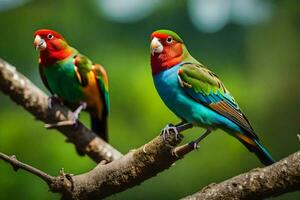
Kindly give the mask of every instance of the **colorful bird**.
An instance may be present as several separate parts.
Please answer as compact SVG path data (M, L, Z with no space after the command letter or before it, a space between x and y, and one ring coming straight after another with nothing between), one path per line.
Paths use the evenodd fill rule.
M261 143L254 131L248 120L241 110L236 102L224 85L220 80L217 75L209 70L190 55L183 41L175 32L168 30L157 30L151 34L151 66L154 83L159 95L168 108L174 112L182 121L180 125L184 124L188 127L197 126L205 128L206 132L196 140L191 143L196 149L199 142L215 129L220 128L236 138L246 146L248 150L255 153L256 155L264 165L269 165L275 163L267 149ZM171 129L178 135L177 126L171 125L167 125L162 132L164 138L169 134Z
M62 101L67 106L73 110L72 119L73 124L77 123L78 116L82 109L86 109L90 113L92 130L102 138L107 141L107 119L109 111L108 79L104 69L100 64L95 64L87 57L79 53L76 49L72 48L60 34L52 30L44 29L34 32L34 45L39 52L39 70L43 83L52 95L49 102L50 108L55 101ZM59 122L56 124L65 124L60 122Z

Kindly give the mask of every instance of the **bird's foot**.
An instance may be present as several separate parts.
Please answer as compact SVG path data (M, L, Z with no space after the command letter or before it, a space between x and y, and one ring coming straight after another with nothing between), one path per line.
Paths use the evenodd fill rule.
M60 104L62 103L61 99L55 94L55 95L48 97L48 108L51 109L52 109L55 105Z
M172 124L167 124L163 130L162 130L160 135L162 136L164 141L173 133L175 134L176 140L180 139L180 135L178 129L177 131L177 127Z
M85 102L81 102L80 104L74 112L70 113L69 118L70 119L75 122L78 121L79 115L81 112L81 111L86 109L87 107L87 103Z
M55 123L49 124L45 124L45 128L50 129L51 129L64 126L74 126L76 128L78 124L78 120L80 112L85 109L87 108L87 103L83 102L82 102L75 111L70 113L68 118L69 118L68 120L60 121Z
M61 121L54 123L49 123L45 124L45 128L48 129L52 129L60 127L69 126L74 126L76 127L78 123L78 120L63 120L65 121Z
M191 147L192 146L193 149L196 150L200 148L198 147L200 147L196 141L192 141L188 143Z
M199 145L198 144L206 137L211 133L213 129L209 127L202 135L195 140L190 142L189 145L190 145L194 148L192 149L198 149L199 147Z

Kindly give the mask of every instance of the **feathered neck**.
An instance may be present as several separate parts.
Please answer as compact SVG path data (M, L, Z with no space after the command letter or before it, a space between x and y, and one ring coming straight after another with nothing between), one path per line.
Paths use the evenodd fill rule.
M176 45L171 48L165 47L162 53L158 54L151 55L151 61L152 75L154 76L160 73L161 72L173 67L180 63L184 61L193 60L195 60L189 53L184 44L178 43Z
M40 52L39 60L40 64L44 65L46 67L52 66L53 64L57 62L65 59L76 54L77 54L77 50L69 46L65 47L67 48L64 48L57 50L54 51L50 49L50 50L47 49Z

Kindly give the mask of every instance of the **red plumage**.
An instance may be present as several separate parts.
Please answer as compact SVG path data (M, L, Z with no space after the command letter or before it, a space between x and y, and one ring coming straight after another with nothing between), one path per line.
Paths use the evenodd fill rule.
M70 48L65 40L62 35L55 31L47 29L43 29L36 31L34 34L34 38L38 35L41 39L45 40L47 47L47 48L41 51L40 52L40 64L42 64L46 67L51 65L57 61L62 60L70 56L70 55L75 52Z
M182 61L183 50L182 43L178 42L179 41L173 40L170 44L166 41L169 36L170 35L159 33L154 32L151 36L151 40L155 37L159 39L161 44L163 45L163 50L160 54L155 54L157 53L151 54L151 60L152 74L155 75L162 71L163 71L174 66L178 64Z

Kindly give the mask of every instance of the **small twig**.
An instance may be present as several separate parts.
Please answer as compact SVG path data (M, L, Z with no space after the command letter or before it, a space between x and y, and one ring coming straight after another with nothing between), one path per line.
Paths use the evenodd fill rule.
M0 159L1 159L11 164L14 170L17 171L18 169L22 169L43 179L46 183L51 184L54 180L56 178L40 170L29 165L19 161L20 160L17 160L16 156L12 155L13 156L9 156L1 152L0 153Z
M24 163L18 160L15 155L9 156L1 152L0 153L0 160L3 160L10 164L16 172L19 168L30 173L40 178L46 182L52 192L57 192L62 194L67 193L69 193L73 188L73 176L72 174L68 174L63 171L65 170L61 168L59 176L54 177L30 165Z

